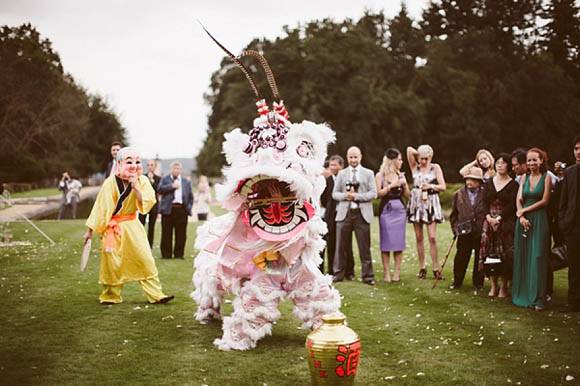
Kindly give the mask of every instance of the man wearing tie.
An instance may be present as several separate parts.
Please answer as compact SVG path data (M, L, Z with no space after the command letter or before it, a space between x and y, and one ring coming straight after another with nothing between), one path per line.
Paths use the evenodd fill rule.
M158 210L157 196L159 184L161 179L161 177L156 174L155 175L156 163L154 160L149 160L147 163L147 173L146 175L150 182L152 186L155 193L156 203L151 209L148 214L149 218L148 229L148 240L151 248L153 246L155 225L157 220ZM139 214L139 219L142 224L145 225L147 216L147 214Z
M370 224L374 217L372 203L377 196L376 185L374 181L374 172L361 166L362 155L359 147L353 146L347 150L347 159L349 166L338 173L333 190L332 197L337 201L336 214L336 247L334 263L334 281L338 282L344 279L347 268L347 254L342 251L352 246L352 231L354 230L356 237L361 261L362 277L363 282L370 285L375 285L370 249Z
M188 218L191 214L193 202L193 195L190 181L186 178L181 176L182 166L179 161L173 161L170 167L171 173L163 177L160 181L158 191L162 196L159 208L162 218L161 254L163 259L167 259L172 258L173 229L175 229L175 245L173 249L173 258L184 259L184 251Z

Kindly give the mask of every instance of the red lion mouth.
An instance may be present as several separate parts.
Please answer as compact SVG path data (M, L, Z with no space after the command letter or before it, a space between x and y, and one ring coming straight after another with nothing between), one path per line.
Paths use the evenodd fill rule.
M247 197L250 207L242 213L243 221L249 226L261 237L267 240L274 241L286 240L292 237L303 229L314 214L314 208L308 202L298 199L287 183L278 180L264 175L259 175L241 182L237 192Z

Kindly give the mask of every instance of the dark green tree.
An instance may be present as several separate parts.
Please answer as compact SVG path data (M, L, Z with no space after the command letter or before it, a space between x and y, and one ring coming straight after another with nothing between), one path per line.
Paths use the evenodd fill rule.
M106 104L92 103L91 99L99 98L89 96L84 89L77 85L72 77L64 72L59 56L52 48L52 43L47 39L42 39L38 31L28 23L18 27L0 27L0 114L0 180L13 182L26 181L31 182L58 175L64 170L77 174L87 175L104 169L104 159L108 158L108 147L112 138L124 138L124 130Z

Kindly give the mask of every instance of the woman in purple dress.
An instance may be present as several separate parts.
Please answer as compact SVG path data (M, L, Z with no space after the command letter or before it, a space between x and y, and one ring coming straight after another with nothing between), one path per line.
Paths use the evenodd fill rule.
M403 252L406 248L405 240L406 216L406 209L401 197L408 198L410 193L404 174L400 171L403 163L401 153L397 149L391 148L386 151L381 167L375 178L377 187L378 197L381 199L379 209L380 243L381 253L384 269L384 282L399 281L400 275L400 266ZM389 266L390 252L393 252L395 266L393 278L391 281Z

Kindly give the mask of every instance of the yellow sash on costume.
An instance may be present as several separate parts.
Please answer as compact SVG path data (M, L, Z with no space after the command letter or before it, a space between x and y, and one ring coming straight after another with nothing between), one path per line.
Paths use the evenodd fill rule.
M128 215L123 216L119 215L113 216L109 221L107 225L107 231L105 243L105 252L113 252L115 245L115 235L120 235L121 231L119 224L122 222L128 221L136 219L136 211L135 213Z
M266 261L277 261L278 259L278 252L273 252L269 250L264 252L263 252L253 258L253 261L256 266L262 270L264 270L268 267Z

